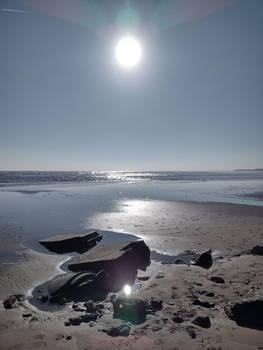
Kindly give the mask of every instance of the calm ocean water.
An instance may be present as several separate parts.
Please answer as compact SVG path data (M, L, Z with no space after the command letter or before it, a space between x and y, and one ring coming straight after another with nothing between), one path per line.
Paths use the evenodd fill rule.
M259 180L263 180L263 170L259 170L257 171L240 171L218 172L156 172L158 171L150 172L113 171L90 172L68 171L0 171L0 186L15 185L39 184L64 183L121 183L142 182L158 180L159 181L188 181L192 182L209 181L226 181Z
M66 172L42 172L0 171L0 263L20 259L19 247L29 247L35 250L47 252L37 241L50 236L66 233L73 233L96 230L104 234L103 244L132 239L132 235L136 235L149 216L154 221L162 201L219 202L263 206L263 171L202 172Z

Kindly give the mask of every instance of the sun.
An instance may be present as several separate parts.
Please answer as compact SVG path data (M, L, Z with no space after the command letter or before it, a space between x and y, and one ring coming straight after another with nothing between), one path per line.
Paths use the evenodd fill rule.
M128 36L126 36L119 40L116 46L115 51L115 56L117 60L118 63L122 66L126 68L131 68L137 65L141 60L142 53L142 49L140 44L138 40L132 37Z

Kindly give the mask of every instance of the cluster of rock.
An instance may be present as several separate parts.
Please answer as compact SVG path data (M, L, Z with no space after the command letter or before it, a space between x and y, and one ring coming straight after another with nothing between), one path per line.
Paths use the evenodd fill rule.
M143 240L122 243L105 246L94 246L98 241L102 239L102 235L95 232L85 233L77 235L68 235L53 237L39 242L53 252L66 253L74 251L84 253L70 263L69 262L68 269L73 272L57 277L49 283L48 290L51 302L63 303L63 300L104 299L108 292L115 292L121 290L125 284L133 285L138 269L145 271L150 262L150 250Z

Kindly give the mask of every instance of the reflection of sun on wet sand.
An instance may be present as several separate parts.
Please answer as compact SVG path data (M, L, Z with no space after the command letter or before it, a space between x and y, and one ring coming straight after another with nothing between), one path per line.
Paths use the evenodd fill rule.
M213 203L180 203L160 201L121 201L113 212L91 217L87 225L106 231L110 224L112 231L116 231L136 234L144 239L150 249L172 255L187 250L199 252L212 248L213 266L207 269L197 266L190 266L183 264L152 262L145 272L140 272L137 289L132 292L132 297L137 297L150 303L153 298L162 302L161 307L148 313L145 322L135 325L113 318L113 307L111 296L101 302L101 317L74 325L65 326L70 318L75 319L79 317L87 320L87 308L80 304L78 308L69 303L57 311L40 311L27 301L28 290L57 274L56 265L64 260L65 256L42 254L30 251L25 251L22 263L1 265L1 300L12 294L26 294L26 300L18 301L15 309L7 310L1 309L0 337L4 349L19 347L19 349L69 348L90 349L120 349L124 347L130 349L206 349L211 348L220 349L259 349L263 340L263 332L257 327L242 327L228 317L226 310L230 302L256 298L263 286L262 256L247 255L246 252L254 246L262 244L263 207ZM128 337L112 337L106 334L110 329L125 324L130 327ZM208 329L201 325L206 322L208 316L210 324ZM129 328L123 328L124 334ZM15 331L16 337L11 336Z

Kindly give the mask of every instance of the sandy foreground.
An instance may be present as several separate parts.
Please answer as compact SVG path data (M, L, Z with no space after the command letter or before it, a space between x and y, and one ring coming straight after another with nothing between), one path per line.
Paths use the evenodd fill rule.
M4 309L2 302L8 296L14 294L24 294L30 299L30 292L34 286L39 285L59 273L59 264L66 260L68 256L58 256L38 253L31 250L25 251L21 262L13 264L0 264L0 333L1 349L148 349L204 349L216 350L223 349L236 350L263 349L263 331L239 326L226 315L225 308L230 302L263 294L263 257L244 254L255 245L263 245L263 207L224 204L164 202L159 201L149 215L138 215L129 222L119 215L118 226L124 230L131 225L137 225L137 233L151 249L173 255L188 249L199 252L212 248L215 257L213 266L207 270L197 266L166 264L153 261L146 272L139 271L139 275L151 277L147 281L141 282L139 289L134 292L134 296L149 300L153 297L163 300L163 309L147 316L146 322L139 325L132 325L130 335L126 337L112 337L106 334L106 330L126 322L112 318L112 304L105 300L105 313L97 321L74 326L64 326L69 317L78 316L79 312L73 310L71 304L67 304L63 309L55 312L46 312L36 309L26 300L19 302L16 308L9 310ZM205 329L193 324L192 320L199 315L209 316L212 327ZM207 302L215 305L209 308L192 304L195 297ZM211 275L221 277L225 280L225 284L218 284L210 280ZM184 321L180 323L172 321L175 316L181 317ZM117 217L112 217L113 228ZM240 252L242 256L234 256ZM204 296L210 292L212 296Z

